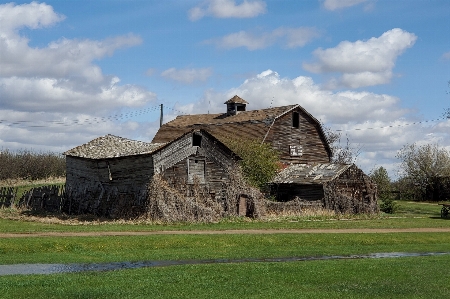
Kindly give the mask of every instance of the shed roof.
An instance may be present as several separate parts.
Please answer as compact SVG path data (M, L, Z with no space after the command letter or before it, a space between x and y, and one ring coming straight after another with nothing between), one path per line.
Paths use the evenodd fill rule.
M104 159L121 157L135 155L148 154L153 152L160 148L165 143L150 143L127 139L109 134L98 138L97 138L85 144L76 147L63 153L67 156L70 156L91 159Z
M297 164L291 165L286 168L276 175L276 176L271 183L278 184L322 184L326 182L332 181L348 169L354 165L352 164L346 164L326 163L321 164Z

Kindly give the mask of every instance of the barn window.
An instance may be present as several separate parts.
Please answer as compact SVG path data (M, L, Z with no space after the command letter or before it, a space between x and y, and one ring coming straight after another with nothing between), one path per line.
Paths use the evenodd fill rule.
M194 133L192 139L192 146L196 146L200 147L201 146L202 136L202 135Z
M293 112L292 117L292 126L295 128L299 128L299 113L297 112Z
M196 178L200 184L204 184L205 182L205 160L195 159L189 159L187 160L188 176L188 184L192 184L195 182Z
M303 153L303 149L301 145L290 145L290 156L302 156Z

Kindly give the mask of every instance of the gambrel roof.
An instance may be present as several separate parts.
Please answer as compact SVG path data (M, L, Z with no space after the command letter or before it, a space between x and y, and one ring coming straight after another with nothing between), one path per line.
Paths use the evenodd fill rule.
M324 164L297 164L291 165L279 172L276 177L270 182L276 184L322 184L333 180L338 177L348 169L354 165L352 164L322 163Z
M296 109L300 110L310 118L317 126L318 132L325 144L327 151L331 153L330 148L320 122L297 103L296 105L291 105L257 110L243 111L235 115L228 116L226 113L216 114L180 115L175 119L161 126L152 141L153 142L163 143L172 141L187 132L193 129L202 129L207 131L225 144L229 138L250 139L264 141L275 121L279 118Z
M90 159L104 159L121 157L134 155L149 154L157 150L165 144L163 143L150 143L128 139L108 134L97 138L85 144L76 147L65 152L64 155L68 156L85 158Z

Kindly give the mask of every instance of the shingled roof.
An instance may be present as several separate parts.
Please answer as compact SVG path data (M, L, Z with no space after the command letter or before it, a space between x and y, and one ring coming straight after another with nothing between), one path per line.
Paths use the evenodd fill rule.
M271 183L280 184L322 184L326 182L332 181L352 166L352 164L344 164L326 163L313 165L309 164L297 164L291 165L280 172L276 176Z
M291 105L287 106L277 107L272 108L248 111L243 111L238 114L230 116L226 114L210 114L182 115L171 121L165 124L159 129L152 142L170 142L183 134L193 129L203 129L209 132L220 140L229 136L233 136L241 138L247 138L263 140L270 127L274 120L297 107L304 109L297 105Z
M225 102L224 104L236 103L243 104L247 104L249 103L240 97L236 95L235 96Z
M121 157L135 155L148 154L155 151L164 145L164 143L150 143L128 139L108 134L97 138L85 144L76 147L63 153L67 156L71 156L92 159L104 159Z

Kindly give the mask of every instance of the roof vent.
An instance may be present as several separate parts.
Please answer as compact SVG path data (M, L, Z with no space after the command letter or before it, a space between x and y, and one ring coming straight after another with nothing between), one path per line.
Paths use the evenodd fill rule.
M246 111L246 104L248 104L248 102L247 102L238 96L236 94L235 96L224 103L225 104L227 105L227 116L231 116L236 115L241 112Z

